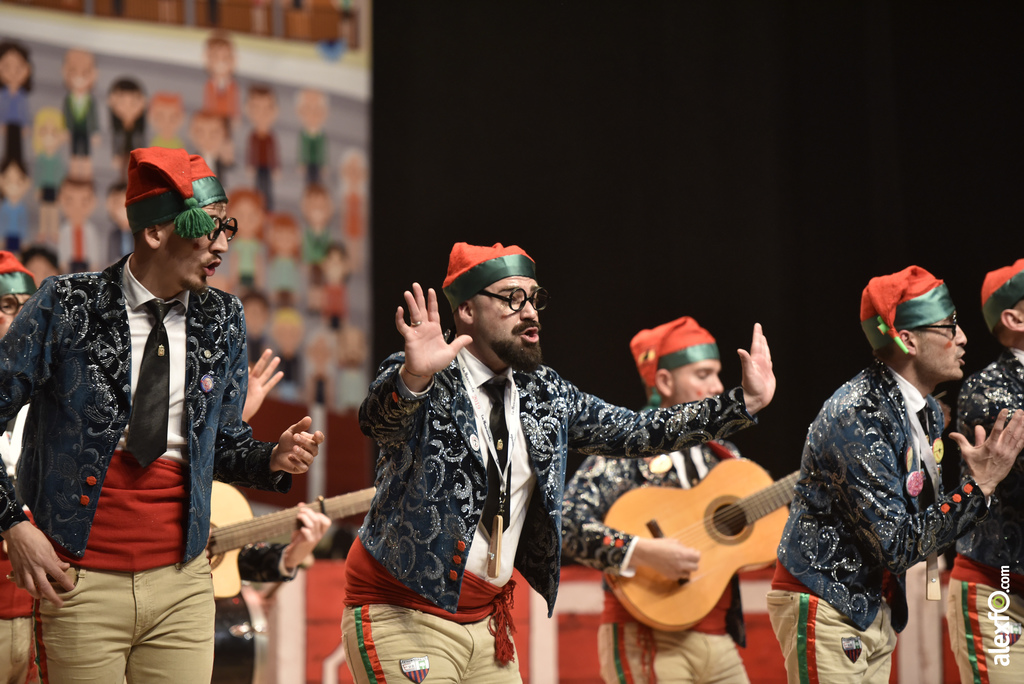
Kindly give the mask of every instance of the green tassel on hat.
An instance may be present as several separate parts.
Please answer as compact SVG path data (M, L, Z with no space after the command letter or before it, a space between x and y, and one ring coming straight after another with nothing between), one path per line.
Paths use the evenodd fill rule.
M213 219L208 213L198 206L198 201L193 197L185 200L186 209L174 219L175 227L175 233L181 237L188 239L194 239L208 235L214 230L215 226Z

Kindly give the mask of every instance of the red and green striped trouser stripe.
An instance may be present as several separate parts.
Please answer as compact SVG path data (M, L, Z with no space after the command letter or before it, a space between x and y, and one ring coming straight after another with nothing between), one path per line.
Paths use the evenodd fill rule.
M963 613L965 636L968 658L971 665L974 684L988 684L989 680L987 663L983 646L983 637L977 609L977 586L974 582L961 581L961 609Z
M370 605L364 605L353 611L355 622L360 659L368 680L372 684L385 684L386 680L383 669L377 654L375 644L373 643L371 621L369 617ZM352 662L353 667L358 666Z
M819 599L815 596L804 593L799 594L800 601L799 614L797 622L797 651L799 680L801 684L818 684L815 634L816 616Z

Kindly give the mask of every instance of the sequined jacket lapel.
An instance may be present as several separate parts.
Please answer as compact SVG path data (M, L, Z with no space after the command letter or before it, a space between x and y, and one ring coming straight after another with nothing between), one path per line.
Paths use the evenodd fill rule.
M377 494L358 535L367 551L403 584L444 609L455 612L465 569L460 560L468 555L486 496L487 482L473 412L454 365L434 375L433 384L424 398L412 401L399 394L396 377L404 355L396 354L385 361L360 410L360 426L381 448L376 471ZM643 456L681 449L692 444L724 436L753 423L744 408L739 387L722 397L670 409L639 413L611 405L581 391L543 365L532 373L514 373L520 397L520 414L532 467L538 479L516 555L515 567L546 600L552 611L559 579L561 511L566 457L569 447L587 454Z
M120 285L126 258L102 272L61 276L47 279L25 306L0 343L0 421L7 422L25 402L31 401L18 473L18 492L32 511L37 525L73 556L83 555L110 459L130 417L131 342L124 297ZM186 418L189 426L190 498L185 561L203 552L209 532L210 483L213 477L237 484L287 492L291 476L269 474L269 456L274 445L253 441L250 427L241 421L247 379L244 320L238 299L211 288L204 297L191 296L187 319L186 386ZM0 530L24 518L6 475L0 488ZM208 377L209 391L203 389L202 378Z
M1024 457L1018 456L1013 468L996 488L990 503L990 515L957 541L958 553L994 568L1008 566L1011 573L1024 576L1024 508L1021 504L1024 499ZM1024 409L1024 366L1011 351L1005 350L996 361L967 379L960 391L958 411L959 430L973 442L974 438L974 426L979 425L990 431L998 414L1003 408Z
M838 389L824 405L809 430L802 457L800 479L779 548L779 560L789 572L813 592L848 617L863 631L873 622L882 602L883 577L886 571L893 575L892 624L900 632L908 622L904 575L908 567L951 545L985 509L984 496L971 478L965 477L956 490L946 497L940 487L934 504L920 511L917 499L906 492L907 452L913 442L909 419L898 385L882 364L877 362ZM933 419L932 440L940 436L941 414L933 397L926 397Z

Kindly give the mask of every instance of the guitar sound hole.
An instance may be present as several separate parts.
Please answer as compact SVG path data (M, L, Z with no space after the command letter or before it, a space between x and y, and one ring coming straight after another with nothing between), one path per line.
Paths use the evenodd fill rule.
M713 515L713 522L715 530L725 536L729 537L738 535L743 531L746 526L746 522L745 515L739 507L732 505L725 505L715 511Z

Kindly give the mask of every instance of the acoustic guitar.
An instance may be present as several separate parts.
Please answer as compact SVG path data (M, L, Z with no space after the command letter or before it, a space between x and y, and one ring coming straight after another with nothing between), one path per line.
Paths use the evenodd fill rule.
M670 537L701 552L699 567L687 580L670 579L648 567L639 567L632 578L606 573L606 579L622 605L639 621L653 628L668 631L680 631L691 627L705 617L718 602L735 573L768 565L776 559L777 549L788 515L786 505L794 498L794 487L799 477L799 470L775 483L765 470L747 459L726 459L717 464L699 484L690 490L673 487L643 487L626 492L613 504L604 521L607 526L635 535L647 537Z
M246 545L292 532L297 526L298 506L254 518L249 503L237 488L214 480L212 492L211 513L211 531L207 548L213 573L214 592L217 598L236 596L241 591L241 584L237 561L239 550ZM306 504L312 508L323 511L332 520L366 512L369 508L376 489L372 487Z

